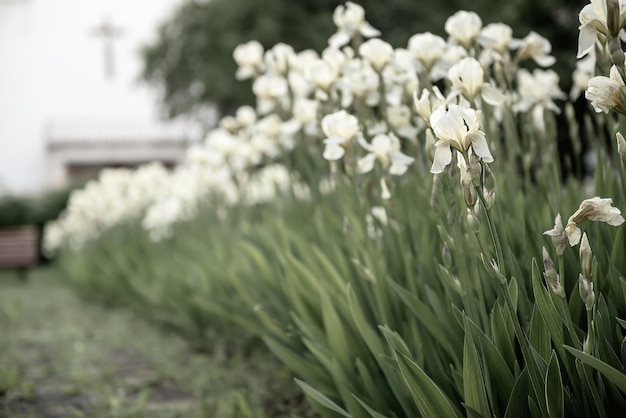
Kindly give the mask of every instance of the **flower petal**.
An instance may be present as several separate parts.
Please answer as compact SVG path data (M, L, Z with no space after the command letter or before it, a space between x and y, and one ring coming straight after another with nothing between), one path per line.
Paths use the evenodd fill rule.
M435 145L435 149L433 163L430 172L435 174L443 172L444 168L451 162L452 158L452 153L448 141L438 141Z
M570 246L573 247L579 243L581 238L581 231L574 222L569 222L565 228L565 232L567 236Z
M338 160L342 158L345 153L345 151L343 147L342 146L331 143L327 143L323 154L323 158L330 161Z
M380 184L381 186L381 196L383 200L388 200L391 198L391 194L386 183L384 178L381 178Z
M349 43L351 38L349 34L344 31L340 30L338 32L332 35L331 36L328 41L329 46L333 48L337 48L338 49Z
M551 66L556 62L556 58L553 56L547 55L544 55L540 56L534 56L533 58L536 63L540 66L543 67L547 67Z
M359 173L363 174L368 172L372 170L373 169L376 157L373 153L370 153L365 156L361 158L357 161L357 165Z
M581 27L579 34L578 47L577 58L581 58L591 51L594 46L597 39L597 34L594 28L590 25Z
M472 144L472 148L475 154L483 159L487 163L493 162L493 158L490 152L485 136L481 134L473 134L471 140Z
M396 176L403 175L408 169L409 165L413 163L414 158L406 155L400 152L395 152L392 156L392 161L391 165L389 169L389 173Z
M497 106L501 105L505 102L507 97L498 89L488 84L483 84L481 91L481 95L485 102L493 106Z
M359 28L359 32L365 37L367 38L376 37L381 35L381 32L373 27L367 22L363 22Z

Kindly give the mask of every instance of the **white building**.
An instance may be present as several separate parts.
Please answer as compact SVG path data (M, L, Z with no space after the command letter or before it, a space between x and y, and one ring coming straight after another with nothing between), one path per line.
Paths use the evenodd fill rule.
M0 0L0 194L10 193L15 194L32 193L63 184L68 178L107 165L132 165L152 159L158 159L173 164L182 158L186 144L197 137L198 131L189 123L165 123L159 120L158 93L138 81L141 68L140 47L155 39L158 24L169 16L180 0Z

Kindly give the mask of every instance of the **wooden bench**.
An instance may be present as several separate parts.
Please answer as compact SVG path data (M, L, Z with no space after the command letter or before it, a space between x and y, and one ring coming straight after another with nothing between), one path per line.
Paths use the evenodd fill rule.
M39 255L38 246L38 230L34 225L24 226L0 228L0 267L16 268L21 277L25 279L25 274L27 269L37 264Z

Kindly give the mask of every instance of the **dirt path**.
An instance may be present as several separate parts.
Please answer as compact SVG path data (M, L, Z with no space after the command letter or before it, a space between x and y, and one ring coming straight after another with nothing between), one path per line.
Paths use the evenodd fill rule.
M183 340L140 319L130 312L118 309L108 309L81 301L70 291L61 286L54 272L43 270L33 273L26 283L20 282L10 273L0 271L0 418L36 417L40 418L101 417L185 417L286 416L294 412L306 417L312 415L291 383L291 379L264 349L248 346L236 353L217 344L210 356L193 353Z

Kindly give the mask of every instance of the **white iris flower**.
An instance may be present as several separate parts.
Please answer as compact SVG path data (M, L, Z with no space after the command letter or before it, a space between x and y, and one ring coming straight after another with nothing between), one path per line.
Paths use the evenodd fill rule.
M430 118L431 125L437 139L435 146L434 160L431 169L431 173L440 173L452 160L452 148L466 155L471 148L473 154L481 158L486 162L492 162L493 158L491 154L487 143L485 134L481 129L481 112L468 108L452 104L448 108L441 106L433 112Z
M360 130L358 120L355 116L348 114L344 109L340 111L324 116L321 122L322 130L327 137L324 141L326 146L323 155L324 159L332 161L341 159L345 153L345 148L350 141L358 134Z
M390 174L395 175L403 175L408 169L409 165L413 163L414 158L400 152L400 140L392 133L388 134L378 134L372 140L371 144L367 142L362 138L359 138L360 145L369 152L366 156L358 160L357 164L360 173L366 173L372 170L377 159L380 162L384 169L388 169Z

